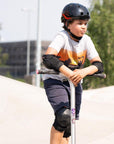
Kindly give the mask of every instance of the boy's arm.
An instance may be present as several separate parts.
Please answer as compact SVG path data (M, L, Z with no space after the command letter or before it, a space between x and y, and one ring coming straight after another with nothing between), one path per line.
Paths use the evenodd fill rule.
M91 75L95 73L96 71L97 73L100 68L99 67L101 66L102 67L100 64L102 63L102 62L99 56L96 57L91 60L90 61L91 65L85 68L83 68L84 72L88 75ZM98 67L97 68L97 64L96 66L95 61L97 63L101 63L99 64L100 66ZM102 68L101 68L101 69L102 69Z
M103 65L101 60L99 56L98 56L94 58L90 61L91 65L87 67L82 69L78 69L74 70L74 74L70 77L71 81L75 84L73 85L77 85L80 81L82 79L86 76L89 75L91 75L97 72L103 72Z
M74 72L67 67L63 64L62 63L59 69L59 71L67 77L70 78L73 74ZM46 52L45 55L53 55L57 56L58 53L57 50L56 50L53 48L49 47Z

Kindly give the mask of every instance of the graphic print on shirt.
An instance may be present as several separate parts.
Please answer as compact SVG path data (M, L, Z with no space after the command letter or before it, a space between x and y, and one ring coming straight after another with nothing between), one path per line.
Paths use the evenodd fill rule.
M70 51L62 48L58 54L57 56L61 57L59 59L64 62L65 65L67 66L71 65L72 66L82 66L84 64L86 56L86 52L87 54L86 50L79 53L73 52L75 51Z

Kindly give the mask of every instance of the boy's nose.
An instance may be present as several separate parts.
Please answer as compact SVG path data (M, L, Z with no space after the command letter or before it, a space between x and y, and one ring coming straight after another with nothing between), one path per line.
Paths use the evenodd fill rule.
M82 28L85 29L86 27L85 23L84 25L83 23Z

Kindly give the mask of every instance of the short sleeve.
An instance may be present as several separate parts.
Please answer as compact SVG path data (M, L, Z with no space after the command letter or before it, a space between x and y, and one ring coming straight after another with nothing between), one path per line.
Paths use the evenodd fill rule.
M99 55L96 49L95 48L95 47L90 37L88 37L87 44L87 59L90 60L98 56L99 56Z
M63 36L59 34L54 38L54 39L49 46L49 47L53 48L57 50L58 53L62 47L63 48L65 44L65 40Z

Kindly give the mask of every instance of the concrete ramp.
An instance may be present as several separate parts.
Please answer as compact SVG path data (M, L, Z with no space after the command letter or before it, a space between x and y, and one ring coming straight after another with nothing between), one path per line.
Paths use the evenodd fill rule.
M79 121L77 121L77 140L79 143L77 144L113 144L114 142L114 90L113 92L114 86L109 86L111 87L106 87L98 89L88 90L83 92L83 98L81 112Z
M50 131L54 116L52 109L47 99L44 89L40 88L14 80L1 76L0 77L0 144L49 144ZM76 129L77 133L76 134L77 144L113 144L114 142L114 90L113 92L114 86L110 86L112 87L107 87L99 89L93 90L83 91L83 99L80 117L80 119L76 124Z
M53 112L48 102L45 92L42 88L37 88L37 87L14 80L0 76L0 144L44 144L49 143L49 136L50 132L51 124L53 121Z

